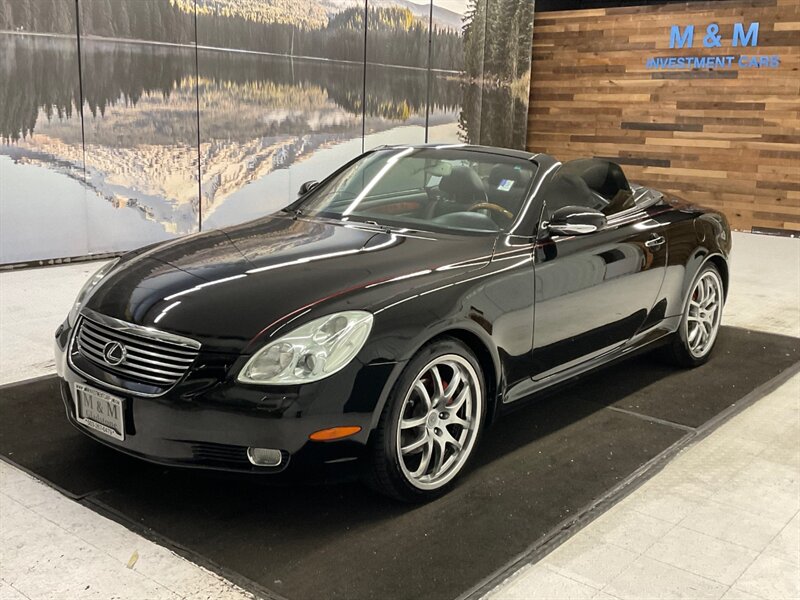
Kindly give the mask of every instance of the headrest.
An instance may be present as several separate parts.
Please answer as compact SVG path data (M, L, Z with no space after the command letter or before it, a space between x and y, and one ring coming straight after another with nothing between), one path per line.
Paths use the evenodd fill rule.
M471 168L467 166L455 166L450 174L442 178L439 187L440 191L447 193L450 198L464 203L484 198L484 190L482 181L476 172Z
M512 165L506 164L497 164L490 172L488 180L488 185L493 188L497 187L505 180L510 180L514 182L514 187L522 188L527 184L530 178L530 172L516 168Z

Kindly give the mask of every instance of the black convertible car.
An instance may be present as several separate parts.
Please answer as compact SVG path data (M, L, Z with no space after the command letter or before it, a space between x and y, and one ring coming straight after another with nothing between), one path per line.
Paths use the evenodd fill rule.
M715 343L728 282L729 227L724 216L628 182L618 164L592 158L562 163L545 154L464 145L380 147L350 162L323 181L303 184L298 200L279 213L247 223L143 248L104 266L84 287L67 319L56 332L57 362L68 419L90 436L127 453L160 463L262 473L358 474L379 491L410 501L442 494L467 464L485 427L520 402L549 387L638 350L656 348L682 366L696 366L707 360Z

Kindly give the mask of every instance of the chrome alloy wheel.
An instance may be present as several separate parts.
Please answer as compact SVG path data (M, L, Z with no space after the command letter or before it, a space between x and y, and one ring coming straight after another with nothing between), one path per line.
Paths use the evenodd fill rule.
M434 358L422 369L404 399L397 428L397 453L402 472L410 484L420 489L429 490L441 487L458 474L471 452L477 436L483 411L483 393L478 375L472 365L464 358L454 353Z
M694 358L702 358L710 351L713 346L719 330L723 305L723 299L722 284L719 276L715 270L709 269L703 273L697 281L690 295L686 310L684 325L685 329L684 333L689 351Z

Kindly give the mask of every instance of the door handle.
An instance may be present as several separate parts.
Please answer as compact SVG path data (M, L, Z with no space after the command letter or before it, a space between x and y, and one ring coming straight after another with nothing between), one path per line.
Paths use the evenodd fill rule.
M645 241L645 246L649 248L655 248L660 246L664 244L666 240L665 240L664 236L658 235L649 240Z

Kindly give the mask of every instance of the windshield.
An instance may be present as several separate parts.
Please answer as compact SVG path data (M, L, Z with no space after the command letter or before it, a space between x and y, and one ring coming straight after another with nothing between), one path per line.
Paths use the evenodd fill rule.
M496 232L506 230L515 220L521 209L536 168L535 164L525 160L501 155L449 148L426 147L422 148L392 148L379 150L363 157L312 190L301 203L290 207L305 214L351 221L371 222L391 227L427 230L441 229L468 232Z

